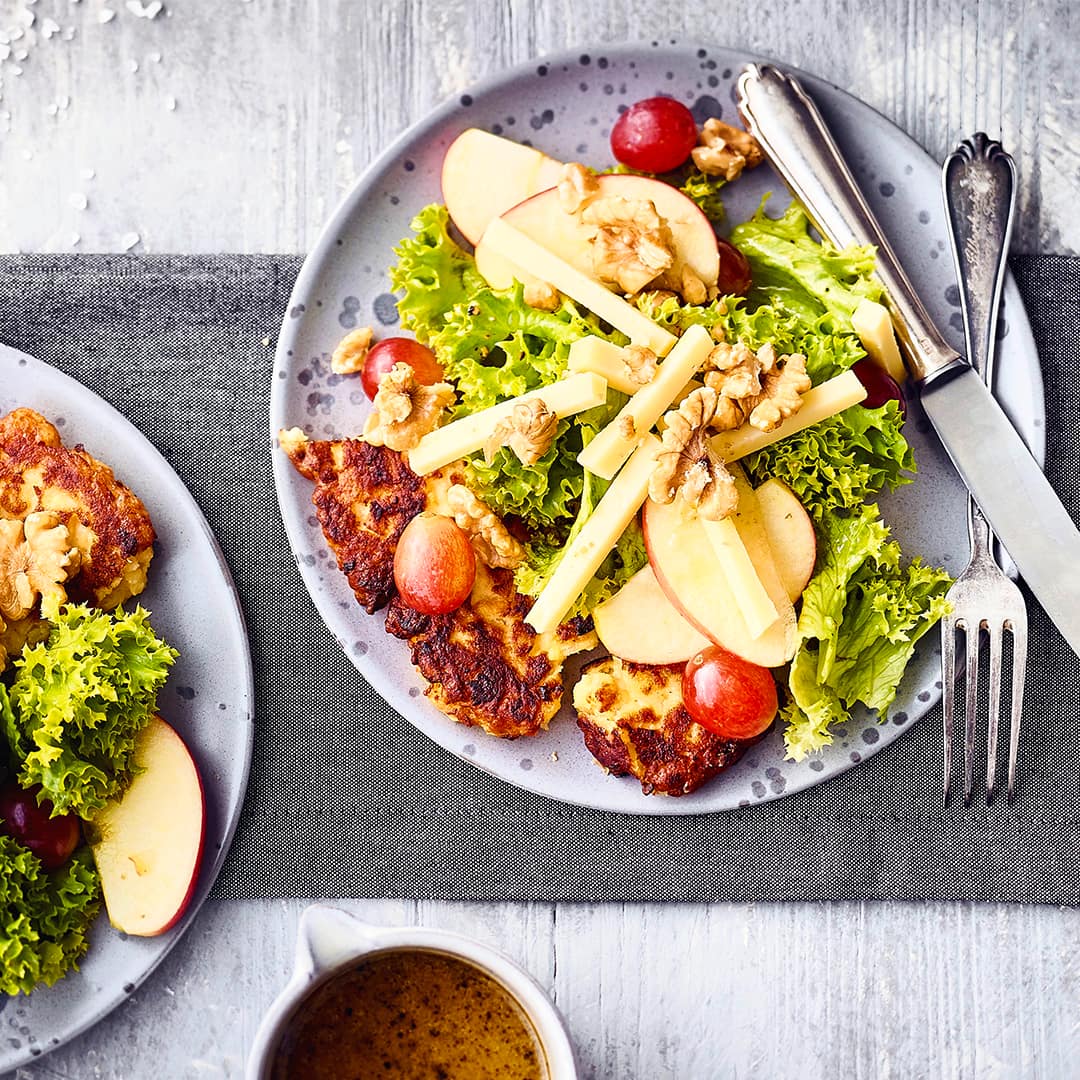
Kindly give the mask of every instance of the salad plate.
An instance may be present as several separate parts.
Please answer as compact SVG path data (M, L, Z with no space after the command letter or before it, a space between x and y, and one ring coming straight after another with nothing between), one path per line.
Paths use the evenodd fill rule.
M441 202L440 171L445 149L465 128L476 127L530 144L559 160L605 169L614 164L608 137L621 107L661 93L685 102L699 123L712 115L737 124L733 87L742 64L764 58L720 47L673 41L603 47L546 57L486 80L440 106L391 145L356 183L329 221L297 280L278 343L271 406L272 431L299 426L314 440L359 435L368 406L358 376L333 375L329 355L348 330L371 324L378 338L401 333L387 271L414 215L428 203ZM366 679L404 717L446 749L517 786L561 801L612 811L645 814L689 814L729 809L792 793L841 773L896 739L941 697L940 660L933 631L921 639L885 724L870 712L855 710L847 723L833 727L833 744L799 762L787 760L779 724L734 766L682 798L644 797L636 780L605 775L584 746L566 692L561 714L538 737L508 741L456 724L427 701L406 644L384 633L382 616L365 616L330 553L311 507L311 488L279 451L274 454L275 481L283 519L303 580L327 625ZM813 94L865 193L937 323L963 349L958 293L948 252L938 166L913 140L868 106L822 80L795 72ZM878 499L883 515L906 554L958 574L968 559L965 491L915 400L909 400L905 432L919 466L916 481ZM999 332L998 397L1041 464L1044 450L1042 385L1031 333L1015 285L1008 280ZM747 173L722 191L728 229L752 216L767 193L772 217L791 202L780 180L766 165ZM571 662L565 676L569 688L578 670Z
M22 405L38 411L57 427L66 445L83 444L92 455L107 463L146 505L158 535L146 589L127 608L140 604L150 612L154 630L180 652L158 699L158 711L182 736L200 769L206 806L206 829L201 869L190 904L176 927L157 937L128 937L111 928L103 908L92 930L90 947L79 968L49 988L41 986L28 996L0 996L0 1074L17 1067L71 1039L121 1004L146 978L191 925L217 877L236 828L246 785L252 746L253 679L246 629L230 573L207 523L190 492L152 444L115 409L77 381L42 362L0 344L0 415Z

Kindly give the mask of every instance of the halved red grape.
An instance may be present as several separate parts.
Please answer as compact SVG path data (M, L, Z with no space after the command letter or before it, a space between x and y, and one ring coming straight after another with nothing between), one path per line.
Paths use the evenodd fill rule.
M410 338L392 337L383 340L374 345L367 354L361 376L362 385L366 395L373 400L377 392L380 378L397 363L404 363L413 368L415 381L421 385L430 385L442 381L444 372L432 350Z
M775 681L770 670L751 663L717 646L712 646L699 652L687 663L682 682L683 703L693 719L722 738L737 740L752 739L763 733L772 723L779 707Z
M427 614L443 614L457 609L469 596L473 587L476 571L475 555L470 540L462 529L451 518L424 511L408 523L398 540L393 563L394 581L403 601L414 610Z
M870 357L865 357L853 365L852 369L867 391L867 396L861 403L865 408L872 409L878 408L891 400L896 400L905 419L906 419L906 400L902 389L888 373Z
M732 295L745 296L751 287L752 281L750 265L745 255L736 247L725 239L718 239L719 267L717 286L720 295Z
M639 101L629 107L616 121L611 131L611 145L614 156L621 163L639 171L653 173L665 173L677 168L686 162L698 140L698 128L689 108L672 98L660 96Z
M37 799L40 786L24 789L16 783L9 783L0 790L0 831L8 834L38 857L45 869L54 869L64 864L78 845L81 833L79 819L72 813L52 817L53 804L45 798L39 806Z

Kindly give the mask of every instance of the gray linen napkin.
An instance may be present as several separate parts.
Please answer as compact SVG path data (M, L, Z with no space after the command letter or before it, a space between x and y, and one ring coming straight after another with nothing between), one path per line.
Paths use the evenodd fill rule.
M251 781L239 832L214 894L220 897L343 896L505 900L698 901L908 899L1080 902L1080 664L1036 606L1032 607L1031 670L1017 805L937 807L940 716L934 712L905 736L843 776L788 798L723 814L692 817L630 817L573 808L514 789L444 752L391 711L360 677L326 630L299 580L277 511L270 472L268 402L273 343L300 260L292 256L9 256L0 258L0 340L50 362L108 399L150 437L191 489L212 525L233 570L248 620L256 671L257 736ZM1076 518L1080 515L1080 259L1020 256L1013 263L1043 357L1049 413L1048 474Z

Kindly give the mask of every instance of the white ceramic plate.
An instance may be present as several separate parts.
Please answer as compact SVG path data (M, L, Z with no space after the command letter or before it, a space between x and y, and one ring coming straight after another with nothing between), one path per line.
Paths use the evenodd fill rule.
M181 653L158 700L160 712L181 734L194 755L202 775L207 805L206 839L199 883L187 913L174 929L156 938L130 938L112 929L104 912L93 928L91 946L79 972L28 996L0 997L0 1074L26 1063L77 1035L119 1005L149 974L193 922L220 869L239 818L251 758L253 694L251 660L242 614L228 569L200 509L180 479L150 443L124 416L81 384L40 361L0 345L0 416L20 405L35 409L57 426L67 446L82 442L146 503L158 537L147 588L137 601L151 612L153 628Z
M331 375L328 355L348 328L371 323L383 337L394 334L397 315L386 271L415 211L440 198L439 173L444 150L459 132L473 125L529 142L558 158L605 168L612 161L607 139L619 106L663 92L687 103L700 120L712 114L734 119L733 82L742 63L762 58L712 46L652 42L548 57L482 82L410 129L369 168L331 218L301 271L279 339L271 409L273 430L299 425L314 439L358 434L368 406L357 378ZM900 688L891 719L885 726L864 712L834 730L835 743L818 756L797 764L785 760L780 731L774 731L738 764L693 794L682 798L644 797L635 779L608 777L587 753L568 705L541 737L503 742L452 722L425 700L405 643L384 634L383 618L364 615L332 558L310 507L311 486L275 451L275 480L283 517L303 579L327 625L368 681L400 712L444 748L523 788L567 802L630 813L683 814L732 808L796 791L836 775L894 740L941 696L936 632L925 636ZM874 110L816 78L803 76L936 321L962 349L959 301L947 246L938 167L919 146ZM905 552L959 573L967 559L964 490L917 406L910 409L907 433L919 466L918 480L880 503ZM1015 287L1010 280L1005 294L1005 333L999 347L999 395L1041 462L1044 409L1034 342ZM779 179L763 166L724 190L730 222L747 219L766 191L774 192L774 214L790 201Z

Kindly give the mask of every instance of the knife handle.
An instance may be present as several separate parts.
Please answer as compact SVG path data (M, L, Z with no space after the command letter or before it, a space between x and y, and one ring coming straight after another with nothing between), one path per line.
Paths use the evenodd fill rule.
M885 288L885 299L912 378L923 383L965 365L965 361L947 344L932 321L854 179L818 109L797 80L769 64L747 64L737 82L738 106L742 117L770 161L807 212L818 231L839 249L851 244L872 245L877 249L877 275Z
M950 238L959 285L968 360L988 385L992 387L996 327L1005 275L1006 259L1013 222L1016 172L1013 160L998 142L979 132L960 144L946 160L942 175L943 190L950 223Z

